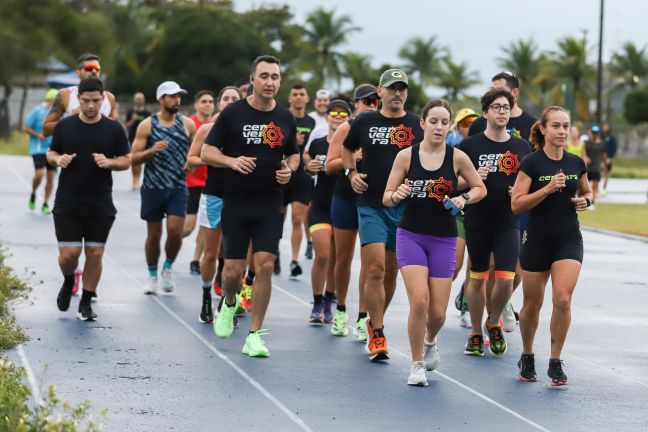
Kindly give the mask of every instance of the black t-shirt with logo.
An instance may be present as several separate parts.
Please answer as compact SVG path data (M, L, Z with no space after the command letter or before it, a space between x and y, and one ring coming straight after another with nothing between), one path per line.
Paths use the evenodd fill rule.
M531 128L538 119L523 111L521 115L517 117L510 117L510 118L507 124L507 131L510 135L518 138L522 138L528 141L530 140L530 132ZM480 116L470 125L469 132L469 137L485 131L486 127L486 121L484 117Z
M349 132L343 144L346 148L353 151L362 148L362 172L368 175L366 181L369 187L367 191L357 196L357 204L361 206L382 207L382 199L390 172L395 158L398 152L423 139L423 131L420 126L420 116L408 112L404 117L393 118L385 117L379 112L368 112L358 116L351 125Z
M325 209L330 208L334 187L338 176L337 174L327 175L324 169L324 165L326 162L329 145L326 137L313 140L309 146L308 153L311 158L322 162L322 169L317 174L317 178L311 200L312 205Z
M442 237L457 237L457 228L455 219L443 204L444 196L450 196L457 188L457 179L453 164L454 150L453 146L446 145L444 158L440 166L434 170L428 170L422 166L420 159L420 143L412 146L410 164L406 179L410 181L411 194L405 201L404 211L399 226L411 232Z
M66 168L61 170L55 202L56 206L63 205L112 205L112 170L100 168L94 160L93 153L104 154L108 159L126 155L130 152L127 137L123 128L119 123L103 116L97 123L89 124L82 121L77 114L58 121L55 128L50 148L60 154L77 155Z
M581 177L587 173L584 161L579 157L564 151L562 160L551 160L542 149L524 157L520 166L520 170L530 177L532 182L529 191L529 195L545 187L557 173L562 172L566 177L566 186L561 190L550 194L534 208L530 210L530 214L527 231L539 233L546 235L561 235L579 229L579 223L574 203L570 200L576 195Z
M137 116L135 122L128 129L128 139L130 143L133 143L136 135L136 131L140 123L145 119L149 117L152 113L145 109L139 111L132 108L128 110L126 115L126 119L128 122L135 113Z
M476 169L482 166L489 166L489 172L484 183L487 189L487 196L478 203L467 205L464 210L465 214L465 227L471 229L485 227L496 229L515 228L519 227L518 218L511 211L511 201L508 188L514 184L520 165L521 160L532 151L528 142L523 139L510 136L506 142L497 142L490 140L483 132L463 140L457 147L468 155Z
M296 142L296 127L294 118L291 112L278 104L270 111L259 111L250 106L246 98L229 105L222 111L207 137L204 144L218 147L224 155L236 158L240 156L256 157L256 166L251 174L244 174L228 169L225 174L225 194L233 193L239 195L265 195L270 194L281 195L281 187L276 180L276 171L280 168L283 157L299 153Z

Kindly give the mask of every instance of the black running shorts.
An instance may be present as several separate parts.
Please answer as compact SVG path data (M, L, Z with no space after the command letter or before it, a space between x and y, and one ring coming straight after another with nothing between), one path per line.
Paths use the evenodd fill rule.
M187 214L194 215L198 213L201 194L202 194L204 187L200 186L192 187L188 188L189 195L188 199L187 208Z
M52 212L54 221L56 235L59 247L83 247L84 241L86 246L104 247L115 218L116 210L112 204L104 205L68 206L56 204Z
M535 233L526 231L523 235L520 256L520 265L523 270L531 272L544 272L550 270L553 263L557 261L570 259L582 263L584 253L582 236L580 231L575 231L566 235L558 236L549 236L545 233Z
M51 165L47 160L45 154L33 154L32 157L35 170L36 169L41 169L45 168L49 171L56 171L57 169L56 165Z
M520 250L520 237L518 228L508 228L497 230L491 230L483 227L478 229L465 229L467 249L472 263L471 272L479 273L488 272L491 253L494 253L495 265L495 270L505 272L515 272Z
M249 242L252 241L253 252L267 252L277 255L279 242L281 236L283 225L282 203L280 195L275 195L255 197L239 197L226 194L223 200L221 219L223 238L223 255L225 259L246 259Z
M313 180L309 175L303 174L294 177L288 184L283 187L283 206L285 207L293 202L299 202L305 205L310 204L313 187Z

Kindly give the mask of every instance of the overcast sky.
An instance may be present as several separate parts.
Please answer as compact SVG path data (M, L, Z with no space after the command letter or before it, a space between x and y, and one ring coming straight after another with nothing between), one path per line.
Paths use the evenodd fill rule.
M384 63L400 64L398 52L409 38L436 36L439 43L449 48L455 61L468 63L471 69L478 71L485 87L491 76L501 70L496 61L502 54L500 47L509 45L511 41L532 36L541 50L555 49L556 41L566 36L583 37L583 32L587 31L588 58L593 62L597 61L599 0L552 0L532 1L478 0L459 2L448 0L345 0L328 0L324 2L313 0L281 0L277 1L235 0L235 9L242 11L264 4L285 4L289 5L297 22L304 23L306 15L318 7L335 8L338 14L348 14L362 30L351 35L351 42L341 50L349 50L369 54L372 58L374 67ZM624 42L632 41L641 47L648 41L648 2L641 0L607 0L605 7L604 34L604 60L609 59L613 51L619 49Z

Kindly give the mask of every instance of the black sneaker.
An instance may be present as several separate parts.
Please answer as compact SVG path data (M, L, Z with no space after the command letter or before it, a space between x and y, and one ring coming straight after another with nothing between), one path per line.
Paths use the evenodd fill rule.
M313 246L312 242L307 242L307 244L304 256L308 259L311 260L313 257Z
M537 375L535 369L534 354L522 354L518 362L519 372L518 378L522 381L537 382Z
M199 261L191 261L190 264L190 274L193 275L200 275L200 265Z
M280 258L278 254L277 256L274 265L273 271L274 275L278 275L281 273L281 269Z
M291 261L290 268L290 277L292 278L296 278L296 277L301 275L303 272L301 267L297 261Z
M202 307L199 318L200 322L205 323L212 323L213 321L212 298L210 293L207 295L203 295Z
M97 317L97 316L92 310L91 305L88 301L88 303L80 302L78 311L77 315L77 319L84 321L94 321Z
M549 359L548 375L551 379L551 386L556 387L563 386L568 384L568 379L566 375L563 370L563 361L559 359Z
M57 305L60 311L67 311L70 305L72 294L72 290L73 286L67 287L63 284L59 292L57 299Z

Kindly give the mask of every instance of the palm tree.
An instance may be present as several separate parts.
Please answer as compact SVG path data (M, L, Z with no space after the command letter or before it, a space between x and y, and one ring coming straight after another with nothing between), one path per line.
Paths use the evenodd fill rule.
M354 52L346 52L342 57L343 68L346 75L353 80L355 86L364 83L377 83L379 72L371 66L371 58L370 56Z
M622 51L613 54L609 67L611 73L617 77L621 78L624 84L631 88L636 88L640 80L644 78L648 75L648 58L646 54L646 47L639 49L633 42L627 42L622 47Z
M524 88L521 94L520 101L520 105L527 106L529 101L537 102L539 98L538 89L533 83L540 73L539 51L537 45L532 37L526 40L519 40L511 42L508 47L500 47L505 55L497 59L499 66L506 70L512 71L520 80Z
M419 82L424 88L436 84L441 68L441 63L443 59L447 54L447 49L437 44L436 36L431 36L428 40L418 37L416 37L408 40L399 52L399 57L405 61L404 70L409 74L417 73Z
M311 52L306 55L304 62L310 65L314 76L314 80L323 83L335 78L339 86L341 74L340 63L343 55L336 50L347 43L349 35L360 30L360 27L354 26L350 15L335 16L335 10L326 10L322 8L318 8L307 16L306 20L305 35L306 40L312 48Z
M589 95L595 73L594 68L586 62L586 48L584 41L571 37L566 37L558 42L558 51L554 52L552 58L554 76L562 77L567 85L566 92L566 103L572 112L574 119L587 120L590 116L588 105L589 101Z
M460 95L464 93L467 89L476 84L480 83L479 75L477 71L470 71L468 68L468 64L464 62L460 63L455 63L451 57L446 57L443 61L443 66L439 74L438 85L446 90L446 97L452 101L457 101Z

